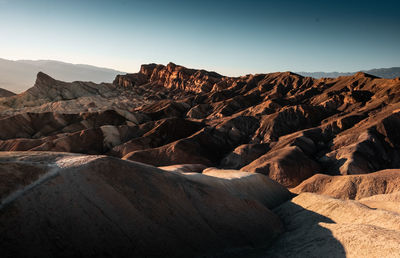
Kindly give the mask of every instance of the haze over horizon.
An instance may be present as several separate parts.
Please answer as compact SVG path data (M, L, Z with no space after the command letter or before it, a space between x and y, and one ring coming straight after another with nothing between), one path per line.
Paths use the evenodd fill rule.
M12 0L0 0L0 57L13 60L26 59L40 60L47 59L106 67L128 72L137 72L141 63L164 63L172 62L189 67L213 70L226 75L242 75L248 73L258 73L280 71L326 71L350 72L375 68L399 66L400 54L400 35L396 32L400 24L399 10L400 4L395 1L309 1L302 3L295 1L214 1L121 1L89 1Z

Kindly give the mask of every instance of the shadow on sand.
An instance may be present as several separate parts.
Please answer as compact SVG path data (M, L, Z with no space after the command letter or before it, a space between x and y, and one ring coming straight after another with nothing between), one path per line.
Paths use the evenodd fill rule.
M335 238L330 230L324 227L324 223L334 224L335 222L329 218L306 209L290 201L288 201L277 208L273 210L281 219L285 228L285 232L269 245L261 248L253 248L230 253L220 257L297 257L301 258L322 257L332 257L339 258L346 257L346 253L344 248L340 242Z

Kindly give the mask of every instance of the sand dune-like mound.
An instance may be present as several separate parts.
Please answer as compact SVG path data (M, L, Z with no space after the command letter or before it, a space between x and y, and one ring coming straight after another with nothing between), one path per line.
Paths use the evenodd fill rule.
M274 210L284 222L287 231L266 251L261 250L254 256L281 257L398 257L400 246L400 214L378 209L372 209L356 201L335 199L330 197L309 193L303 193Z
M189 256L222 253L226 251L260 245L267 245L283 231L280 219L267 208L272 203L268 200L269 194L283 202L289 197L287 191L270 180L247 180L243 182L198 174L196 178L180 173L166 171L147 165L104 156L90 156L74 154L37 152L2 152L0 156L0 228L2 257L29 257L78 256L111 256L116 257L139 256Z
M368 207L386 210L396 212L400 214L400 190L399 192L395 192L390 194L380 194L369 197L363 198L359 200L362 203L368 206Z
M169 171L184 173L192 173L196 172L197 173L201 173L204 169L208 168L204 165L200 164L176 164L178 165L164 166L158 168Z
M209 180L210 183L217 186L221 186L229 190L233 194L245 198L258 200L269 208L273 208L284 202L292 197L292 194L284 187L275 181L262 174L242 172L237 170L227 170L211 168L203 170L202 176L194 174L189 176L195 178L201 182L207 179L204 175L218 179Z
M353 199L357 200L363 198L379 194L387 194L400 191L400 170L396 169L391 169L387 170L384 170L373 173L362 175L333 176L318 174L306 180L296 187L290 190L295 193L309 192L332 196L332 197L344 199Z

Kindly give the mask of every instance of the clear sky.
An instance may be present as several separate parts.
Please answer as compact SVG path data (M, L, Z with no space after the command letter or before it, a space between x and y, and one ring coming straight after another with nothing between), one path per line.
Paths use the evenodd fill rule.
M281 0L270 1L200 0L194 1L126 0L0 0L0 57L8 59L52 59L75 63L82 63L113 68L128 72L136 72L142 63L167 63L171 61L189 67L213 70L228 75L240 75L248 73L283 71L355 71L363 69L400 66L400 1L359 1L349 0L345 1L321 0L297 1Z

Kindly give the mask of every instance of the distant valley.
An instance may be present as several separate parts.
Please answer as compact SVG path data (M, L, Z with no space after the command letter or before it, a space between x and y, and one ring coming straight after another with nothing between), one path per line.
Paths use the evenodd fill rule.
M124 74L124 72L111 69L82 64L74 64L51 60L39 60L35 61L31 60L20 60L14 61L0 58L0 88L2 88L17 93L21 93L34 85L37 73L39 72L43 72L57 79L70 82L75 81L91 81L96 83L107 82L112 82L117 74Z

